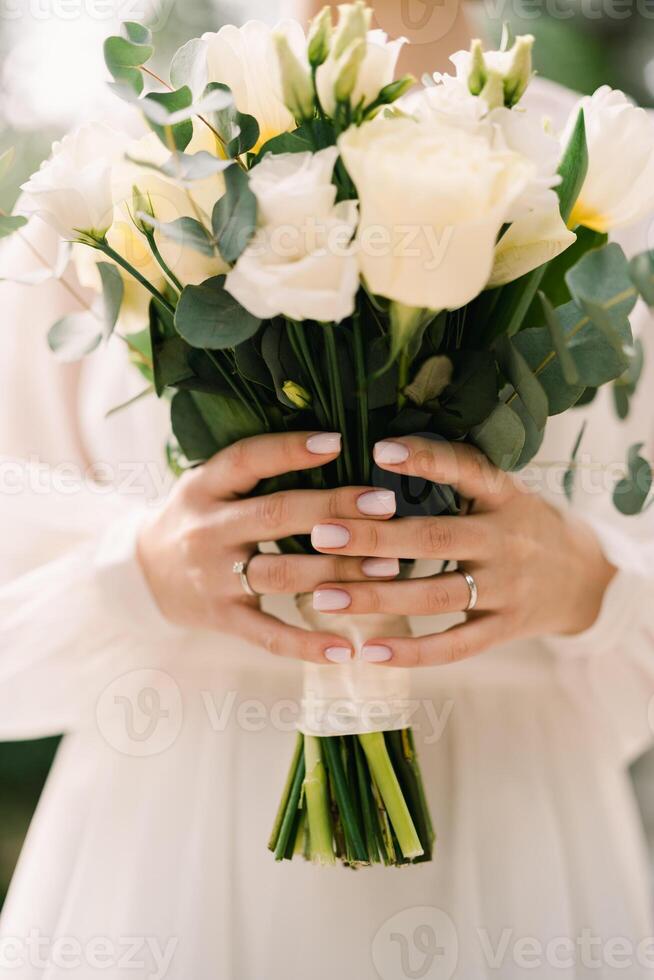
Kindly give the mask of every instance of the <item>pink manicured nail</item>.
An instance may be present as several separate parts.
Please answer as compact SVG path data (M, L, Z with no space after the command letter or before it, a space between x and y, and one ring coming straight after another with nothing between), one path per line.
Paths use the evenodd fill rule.
M313 528L311 538L313 546L317 549L331 549L345 547L349 542L351 537L349 531L341 525L324 524L322 525L317 525Z
M398 576L400 569L400 564L398 559L369 558L363 560L361 564L362 571L366 576L376 578L391 577Z
M370 516L381 516L394 514L396 510L396 500L394 491L380 490L366 492L360 496L357 501L357 508L362 514Z
M375 461L381 464L398 464L406 461L409 456L409 451L407 447L399 443L387 441L381 441L376 444L374 448L374 457Z
M336 611L348 608L351 604L351 597L346 591L333 589L334 590L321 590L313 592L313 608L318 611Z
M392 650L386 646L380 645L368 645L363 647L361 654L364 661L371 663L381 663L389 661L392 657Z
M314 454L330 455L341 451L341 440L342 438L340 433L319 433L309 437L306 442L306 447L308 451Z
M339 647L331 647L324 650L325 658L329 661L336 664L348 663L352 658L352 653L349 648Z

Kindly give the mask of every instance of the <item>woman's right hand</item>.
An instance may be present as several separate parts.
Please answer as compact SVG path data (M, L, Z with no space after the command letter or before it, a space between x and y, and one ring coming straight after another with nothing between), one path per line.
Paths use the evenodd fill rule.
M247 573L251 587L259 594L294 594L314 591L322 582L351 582L394 578L400 570L397 560L311 555L256 555L257 544L310 533L316 525L336 519L390 519L396 511L393 491L348 487L335 490L296 490L255 497L249 496L261 480L291 472L319 467L336 459L342 450L339 433L291 433L258 436L235 443L201 466L184 474L158 516L141 530L137 550L139 561L158 607L167 620L186 627L215 630L236 635L275 654L320 662L344 662L353 655L349 642L338 635L296 629L261 611L258 599L247 596L233 567L237 561L249 561Z

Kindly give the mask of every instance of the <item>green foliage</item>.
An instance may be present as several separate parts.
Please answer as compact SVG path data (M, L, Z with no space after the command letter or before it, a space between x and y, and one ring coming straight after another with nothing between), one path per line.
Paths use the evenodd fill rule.
M562 179L556 190L559 199L562 218L567 223L581 192L588 170L589 161L584 112L580 110L562 159L558 172Z
M173 398L171 406L171 416L174 435L189 462L205 461L222 449L243 438L258 434L263 431L261 420L241 401L231 396L198 392L180 391Z
M629 365L626 371L614 382L613 389L614 401L617 415L622 420L626 419L630 412L631 400L635 394L643 371L645 353L641 340L637 339L633 348L628 351Z
M207 280L199 286L186 286L181 295L175 314L175 327L180 336L188 342L192 347L216 350L231 348L253 336L259 328L261 321L243 308L225 289L225 276L217 276Z
M225 194L215 205L212 216L213 233L221 255L225 261L231 264L236 262L247 246L256 229L257 211L257 203L255 195L250 189L248 176L236 163L225 171Z
M142 93L144 86L143 74L139 69L152 57L154 50L150 31L144 26L134 22L126 22L121 25L121 35L108 37L104 43L104 55L106 66L116 82L123 83L129 87L137 96Z
M573 498L577 472L576 463L587 425L588 423L584 422L576 439L571 456L570 464L564 474L562 483L565 496L570 503Z
M211 235L197 219L185 216L168 223L161 222L146 213L140 213L136 216L146 226L158 231L167 239L176 243L182 247L191 249L209 257L215 255L215 243Z
M485 453L492 463L506 471L512 470L518 462L525 446L526 436L525 428L519 416L506 403L499 403L484 422L472 429L470 434L472 442Z
M591 320L605 335L618 352L622 351L624 344L632 342L628 318L636 303L637 293L630 276L630 267L622 249L617 243L610 243L602 248L588 252L566 275L566 283L575 302Z
M650 307L654 307L654 251L647 251L636 256L631 260L630 267L630 275L633 282L643 299Z
M614 504L620 513L626 516L634 516L640 514L646 506L652 486L653 479L651 465L641 454L642 442L630 447L627 460L627 472L624 478L618 482L615 488L613 498Z
M225 107L216 112L214 116L217 130L227 150L228 156L234 159L247 152L255 146L259 139L260 133L259 124L253 116L239 112L233 100L231 89L225 84L212 82L206 87L205 94L222 93L230 98Z
M170 92L153 92L147 95L141 102L141 107L151 127L166 147L172 151L174 149L182 151L187 147L193 136L192 114L183 111L190 110L193 104L193 96L191 90L187 85L181 88Z

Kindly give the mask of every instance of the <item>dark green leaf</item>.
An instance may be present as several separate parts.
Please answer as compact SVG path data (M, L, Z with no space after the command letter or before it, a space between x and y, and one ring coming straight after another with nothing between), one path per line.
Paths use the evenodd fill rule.
M193 98L191 90L187 85L171 92L156 92L148 94L142 101L141 106L152 128L157 134L164 145L171 150L175 149L183 151L190 142L193 136L193 126L191 118L185 118L180 121L176 121L175 114L181 111L190 109L193 103Z
M250 338L234 348L235 361L238 372L248 380L272 391L275 387L270 372L254 338Z
M581 226L576 231L577 239L572 245L548 263L541 285L541 291L546 295L552 306L556 308L570 302L572 298L565 280L566 273L579 262L587 252L605 245L609 239L606 235ZM540 300L536 297L525 318L526 327L545 326L543 310Z
M230 96L232 100L230 104L215 113L216 128L226 146L229 157L234 159L247 152L255 146L259 140L260 134L259 124L253 116L239 112L233 100L231 89L225 84L213 82L205 88L205 95L220 92Z
M414 404L421 406L438 398L451 382L453 373L453 363L446 355L436 355L427 359L419 368L411 383L405 388L404 393Z
M526 435L524 425L516 413L505 404L499 403L484 422L474 428L470 433L471 441L486 454L490 461L503 470L508 471L512 470L521 455L525 442Z
M610 243L604 247L587 253L566 275L566 282L575 302L604 334L617 351L621 351L625 343L632 343L628 318L635 305L637 298L636 290L631 281L629 264L620 246L616 243Z
M626 475L615 487L613 498L614 503L619 512L626 516L633 516L641 513L647 502L652 486L652 470L648 461L640 455L643 443L633 445L629 450L627 464L628 470Z
M574 445L569 466L563 477L563 487L565 495L569 502L572 502L577 472L576 463L580 447L588 424L584 421L579 432Z
M231 264L235 263L247 246L256 229L257 211L257 203L255 195L250 189L248 175L235 163L225 171L225 194L216 204L213 211L212 222L213 231L220 253L225 261Z
M484 422L498 404L498 382L495 358L489 351L474 351L461 350L450 352L449 356L454 366L453 379L438 400L438 407L432 405L434 429L443 437L456 439L465 436L471 428Z
M267 153L277 154L288 153L312 152L315 146L314 139L322 149L336 144L336 135L333 124L328 121L314 121L310 124L304 124L294 131L289 133L284 133L272 138L265 143L258 153L257 160L261 161Z
M139 68L147 62L154 52L151 42L151 33L147 28L134 22L126 22L121 27L121 36L111 36L104 41L104 54L105 62L110 73L117 82L125 84L138 96L142 93L144 85L143 76Z
M202 462L208 460L219 451L220 447L194 401L193 392L181 391L174 395L171 405L171 420L173 432L186 458L191 462Z
M622 420L626 419L630 412L631 399L636 392L642 373L644 365L644 350L641 340L637 339L632 349L628 350L629 365L624 374L615 381L613 388L615 406L618 417Z
M543 429L546 423L548 415L548 401L545 391L517 347L507 338L503 338L497 343L498 362L505 377L510 382L538 430Z
M253 336L259 328L261 321L243 308L224 288L225 276L217 276L207 280L199 286L186 286L183 290L175 314L175 326L179 334L193 347L216 350L234 347Z
M584 112L580 110L562 159L558 172L562 179L556 190L559 198L563 220L567 223L582 190L588 171L589 161Z

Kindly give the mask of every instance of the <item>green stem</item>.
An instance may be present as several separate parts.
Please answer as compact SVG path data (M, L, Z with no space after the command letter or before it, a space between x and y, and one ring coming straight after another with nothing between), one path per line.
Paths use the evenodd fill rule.
M304 737L300 736L302 745L301 753L294 771L287 803L283 814L275 849L275 859L280 861L285 859L294 832L297 828L297 818L305 772L305 766L303 745Z
M359 421L359 449L360 453L362 482L367 485L370 480L371 464L370 457L369 434L368 401L368 386L363 338L359 311L357 310L353 319L354 358L357 383L357 401Z
M335 404L335 408L343 441L343 456L348 482L353 483L354 479L347 426L347 421L344 404L342 387L340 382L338 356L333 323L324 325L326 344L327 357Z
M268 846L270 850L275 851L278 842L279 836L290 798L294 781L299 764L303 754L303 736L298 733L293 757L285 785Z
M329 420L329 414L328 405L323 384L318 371L313 360L310 348L306 338L303 325L298 323L293 323L292 327L295 331L295 336L315 390L324 411L326 419Z
M340 737L326 737L322 741L328 768L333 781L334 793L339 811L347 844L355 862L363 864L368 863L368 855L364 840L360 829L340 755Z
M321 750L321 739L305 736L304 741L306 776L304 782L304 795L308 817L311 859L323 865L334 864L335 860L327 778Z
M126 271L148 291L167 313L174 317L175 309L173 305L140 273L105 241L98 241L94 246L116 262L122 268Z
M182 283L169 267L161 254L155 239L154 234L146 234L146 239L155 259L165 275L177 291L181 293L183 289Z
M406 397L403 392L408 383L409 377L409 372L411 360L408 349L404 348L401 353L398 362L398 394L397 407L400 411L406 402Z
M393 765L409 808L424 851L421 861L431 861L434 838L434 833L424 793L421 777L409 731L404 730L385 733L385 739Z
M373 777L383 801L403 855L407 859L421 857L424 852L387 749L383 733L376 732L359 736Z
M251 413L253 411L252 406L247 400L243 392L238 386L230 373L221 362L218 356L208 349L204 349L204 352L219 372L230 387L236 396ZM269 431L269 424L264 412L260 408L259 415L267 431Z

